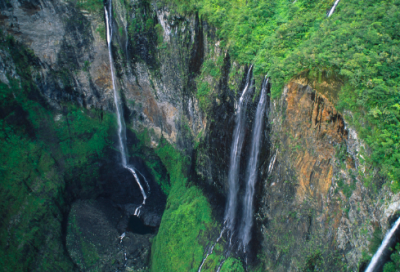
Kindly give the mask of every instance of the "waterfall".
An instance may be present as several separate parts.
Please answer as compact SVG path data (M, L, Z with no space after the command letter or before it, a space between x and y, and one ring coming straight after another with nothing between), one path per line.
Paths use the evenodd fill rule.
M128 165L127 159L126 136L126 130L124 121L122 115L122 109L120 105L115 85L115 80L114 76L111 44L112 38L112 5L110 0L109 3L109 14L106 7L104 7L105 13L106 24L107 32L107 40L109 57L111 74L113 91L114 101L116 108L118 127L118 134L119 150L121 155L122 165L125 169L129 170L132 174L141 191L143 197L143 201L141 205L135 210L135 215L139 217L140 209L145 203L147 197L145 192L136 173L136 172L132 166Z
M376 268L379 263L380 262L378 262L381 256L384 252L384 251L387 247L392 237L400 225L400 217L399 217L389 232L390 233L387 233L381 245L378 250L373 257L369 265L365 271L366 272L371 272L375 271Z
M250 66L247 76L245 86L239 101L237 114L236 117L236 125L234 131L232 144L230 158L230 165L228 177L228 184L229 188L226 207L224 220L227 228L230 232L230 236L232 236L235 221L237 202L237 196L239 187L238 184L238 177L240 161L240 157L243 143L244 139L244 134L245 114L247 106L248 99L248 95L250 87L252 66Z
M211 246L206 255L203 259L198 270L198 272L201 272L201 270L204 264L208 257L208 256L212 254L215 247L218 242L219 242L223 235L226 229L226 227L223 227L223 228L220 234L215 243Z
M330 10L327 14L327 17L330 17L332 15L336 8L340 0L336 0L334 4Z
M250 89L251 75L253 66L251 65L248 71L244 88L238 104L238 109L236 117L236 124L234 132L231 150L230 165L228 177L228 182L229 188L228 195L228 199L225 212L225 217L223 229L221 231L219 236L214 244L210 247L202 261L198 270L200 272L208 256L212 254L215 247L222 237L225 231L229 230L229 247L231 246L231 242L233 231L237 204L238 182L238 178L240 158L241 151L244 139L244 132L245 114L247 106L249 89ZM229 255L229 249L226 255ZM221 269L222 263L219 268Z
M263 83L262 86L260 99L257 107L255 119L253 127L253 131L251 147L250 160L249 159L246 175L246 186L245 193L243 201L243 215L239 235L243 248L244 252L246 252L246 248L250 240L251 234L250 236L251 229L253 222L253 201L255 186L257 179L257 170L258 158L260 147L261 142L263 125L264 121L264 116L266 105L267 98L266 91L268 86L269 78L266 78Z

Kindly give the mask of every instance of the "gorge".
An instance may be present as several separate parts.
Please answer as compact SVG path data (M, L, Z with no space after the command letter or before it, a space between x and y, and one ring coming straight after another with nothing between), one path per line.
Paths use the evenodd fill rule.
M400 86L399 1L307 0L288 1L156 0L5 0L0 2L0 192L0 264L4 271L302 271L399 271L400 263Z

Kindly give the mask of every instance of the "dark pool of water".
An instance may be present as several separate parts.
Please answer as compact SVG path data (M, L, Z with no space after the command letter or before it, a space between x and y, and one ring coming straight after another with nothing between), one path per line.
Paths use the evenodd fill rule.
M155 233L155 228L151 227L145 225L141 219L135 216L130 216L128 223L127 231L128 231L139 234L149 234Z

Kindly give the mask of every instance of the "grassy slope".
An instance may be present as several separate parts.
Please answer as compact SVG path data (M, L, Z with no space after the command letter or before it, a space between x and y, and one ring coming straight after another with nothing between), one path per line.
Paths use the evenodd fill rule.
M187 179L184 174L188 166L187 160L169 144L164 140L156 150L156 152L166 167L170 175L171 185L171 189L168 197L166 209L163 215L161 225L158 233L153 243L152 254L151 270L159 272L164 271L190 271L195 270L200 263L203 255L203 248L198 241L198 236L212 224L211 212L211 208L201 191L195 186L191 186L187 184Z
M102 122L94 112L64 104L68 113L60 114L58 121L55 121L55 113L48 108L32 79L31 70L35 64L35 56L11 38L1 36L1 48L12 56L20 80L10 78L10 86L0 82L0 139L1 143L0 148L0 196L1 202L0 245L0 265L4 271L25 271L35 269L39 271L72 271L74 267L65 253L62 243L62 228L61 224L66 207L65 198L66 182L80 183L81 189L89 191L95 184L97 170L92 164L93 160L103 157L103 150L108 144L108 130L114 125L112 116L106 113Z
M345 84L340 93L338 107L342 111L347 109L353 111L353 123L360 135L371 147L371 156L366 158L370 165L378 166L389 179L395 181L390 185L395 192L400 190L400 79L400 37L399 30L400 0L381 1L369 0L352 0L340 1L335 13L328 19L325 14L333 6L334 0L325 1L319 0L264 0L260 1L250 0L166 0L174 5L177 12L190 13L198 11L200 15L217 28L222 47L228 48L234 60L240 63L254 63L256 76L259 81L262 75L267 73L271 76L273 85L272 94L275 98L280 95L283 85L300 72L310 70L318 77L323 71L344 78Z
M211 214L211 208L206 198L200 189L193 184L189 184L185 174L189 168L188 160L163 139L156 152L166 167L170 175L171 183L171 189L168 197L166 209L163 215L161 225L158 233L153 243L151 261L151 271L163 272L182 271L197 271L203 257L204 247L199 241L206 241L208 232L212 229L220 229ZM215 271L220 262L222 254L222 249L217 247L214 254L210 256L202 271ZM229 258L224 265L222 271L243 271L243 268L239 261Z

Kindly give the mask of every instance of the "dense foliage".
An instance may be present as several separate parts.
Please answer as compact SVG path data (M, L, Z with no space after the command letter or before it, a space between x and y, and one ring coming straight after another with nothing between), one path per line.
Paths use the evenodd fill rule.
M37 64L34 54L12 38L0 35L0 49L4 61L8 55L15 68L15 74L7 74L9 85L0 82L0 158L0 194L1 202L0 211L2 219L0 225L0 265L4 271L27 271L35 268L40 271L73 271L73 266L62 245L63 230L62 225L68 208L67 195L75 192L66 192L67 186L76 183L89 195L94 189L98 175L98 168L92 162L104 156L103 149L109 145L109 129L114 125L113 116L106 114L101 118L98 112L75 107L69 104L64 104L63 111L57 112L49 108L39 91L32 76Z
M212 217L210 205L200 189L196 186L189 183L187 177L188 159L178 151L163 138L161 142L155 151L166 167L170 176L171 182L171 187L159 231L153 242L151 261L151 271L155 271L159 272L166 271L197 271L203 257L204 251L203 243L208 241L207 236L209 232L219 228ZM222 255L223 251L222 247L217 247L214 254L210 256L202 271L215 271L222 259ZM244 271L240 261L233 258L229 258L224 264L221 271Z
M198 236L212 223L211 212L211 208L200 190L195 186L191 186L187 184L187 179L184 174L188 166L186 158L177 151L169 144L164 139L156 151L156 152L165 165L169 173L172 187L167 202L167 206L162 218L160 229L153 243L152 252L151 271L190 271L197 268L196 265L200 264L203 254L203 248L199 243Z
M400 39L399 28L400 0L383 1L363 0L340 1L333 16L327 18L326 13L333 5L334 0L327 1L297 0L299 1L277 0L265 1L245 0L168 0L173 3L177 12L186 13L197 12L217 28L217 33L223 47L228 48L234 60L242 64L255 63L255 73L260 80L261 75L268 73L273 81L272 94L275 98L281 93L283 85L300 72L311 71L317 77L323 73L340 76L345 83L340 92L338 106L339 110L351 110L353 114L352 123L371 148L370 156L365 158L372 166L378 166L389 179L395 181L390 185L394 191L400 190L400 148L399 144L400 134ZM203 93L206 89L201 84L199 91Z
M391 255L391 261L385 264L383 270L383 272L396 272L400 271L400 243L397 243L397 244L394 251Z

